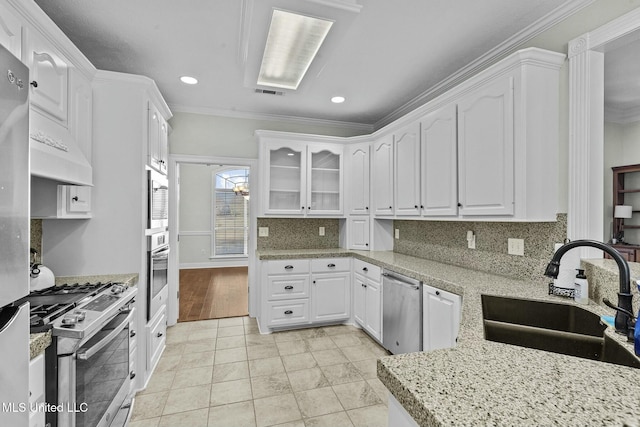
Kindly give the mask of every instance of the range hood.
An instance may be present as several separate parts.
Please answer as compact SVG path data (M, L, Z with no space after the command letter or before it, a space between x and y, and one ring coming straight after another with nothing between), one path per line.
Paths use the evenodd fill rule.
M68 129L43 116L37 111L32 108L30 112L30 161L31 175L37 176L65 183L83 185L93 185L92 174L92 166L85 156L78 143Z

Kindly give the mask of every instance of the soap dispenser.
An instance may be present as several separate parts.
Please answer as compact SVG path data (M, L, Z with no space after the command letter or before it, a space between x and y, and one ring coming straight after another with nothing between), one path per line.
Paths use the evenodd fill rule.
M589 296L589 288L587 279L583 269L577 269L578 273L576 276L575 281L574 299L577 303L582 304L588 304Z

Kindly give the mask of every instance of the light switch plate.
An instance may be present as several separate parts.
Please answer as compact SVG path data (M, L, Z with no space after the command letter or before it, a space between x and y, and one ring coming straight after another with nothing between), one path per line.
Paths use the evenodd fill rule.
M259 227L259 237L268 237L269 235L269 228L267 227Z
M510 238L508 240L508 254L522 256L524 256L524 239L520 239Z
M399 239L399 229L395 229L395 235L394 233L395 239Z
M319 227L319 236L325 236L325 227Z

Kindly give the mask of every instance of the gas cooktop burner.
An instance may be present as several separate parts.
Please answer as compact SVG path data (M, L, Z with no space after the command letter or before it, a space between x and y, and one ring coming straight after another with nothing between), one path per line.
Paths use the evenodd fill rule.
M30 313L30 332L33 333L43 332L51 329L53 320L63 315L78 305L88 301L103 290L112 286L117 287L121 285L112 282L98 283L70 284L61 285L31 292L28 296L23 298L19 302L29 301L31 306Z

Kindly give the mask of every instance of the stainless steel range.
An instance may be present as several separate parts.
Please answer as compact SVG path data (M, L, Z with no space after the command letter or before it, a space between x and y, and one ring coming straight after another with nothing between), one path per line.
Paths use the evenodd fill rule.
M68 427L101 427L115 425L114 418L124 426L128 409L131 392L131 381L135 375L132 369L135 358L131 355L131 342L136 333L130 328L134 321L134 299L138 289L118 283L103 283L64 285L33 292L23 299L31 303L31 333L51 329L53 340L45 355L46 371L46 420L51 426Z

